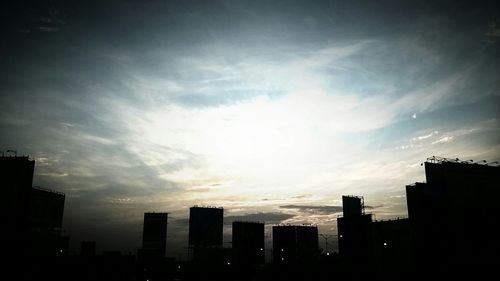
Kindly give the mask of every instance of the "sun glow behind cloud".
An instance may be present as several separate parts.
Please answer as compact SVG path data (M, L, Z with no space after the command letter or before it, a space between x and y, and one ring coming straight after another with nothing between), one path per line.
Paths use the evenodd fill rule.
M367 40L306 51L287 47L274 49L275 57L263 51L254 56L244 56L227 47L217 45L216 50L227 48L225 55L217 55L221 51L207 52L211 54L176 58L177 73L192 73L192 79L174 81L168 78L161 80L134 71L127 85L135 99L132 103L127 99L103 99L112 114L126 127L129 150L146 164L155 168L162 179L180 186L185 192L175 198L189 202L206 200L228 205L222 198L239 198L239 205L258 204L263 192L283 198L288 198L312 190L316 191L318 203L327 203L349 190L359 193L370 193L366 183L391 190L404 185L409 172L418 174L416 164L433 149L432 144L400 143L378 147L366 136L399 122L416 122L414 110L424 112L431 107L426 103L418 104L419 98L426 101L430 96L426 88L397 96L393 94L399 89L376 77L363 85L345 83L345 77L373 71L355 63L359 55L385 45L383 41ZM457 93L450 83L438 82L429 88L438 91L440 100L446 103ZM214 99L225 96L234 99L217 105L203 106L203 98ZM462 72L453 73L451 77L468 77L469 67ZM169 68L171 60L158 60L166 63L158 69ZM421 138L413 135L406 138L412 142ZM184 102L188 96L190 102L201 102L193 106ZM430 139L437 129L423 135ZM359 89L375 89L360 95ZM384 179L395 181L388 185Z
M346 136L378 129L391 123L397 112L391 107L384 107L385 97L382 92L379 97L360 97L349 93L347 89L332 87L330 75L325 69L360 51L365 44L356 43L351 46L339 48L331 48L306 55L288 55L292 59L280 63L264 72L259 59L252 63L246 58L228 73L228 68L221 64L212 63L209 70L222 77L233 77L226 87L231 88L237 85L241 91L261 90L263 94L219 106L201 107L188 107L170 102L156 104L145 111L134 109L130 104L113 102L117 118L126 124L136 143L144 148L138 155L147 163L160 165L174 161L171 155L154 155L156 151L148 149L148 145L164 147L178 151L188 151L197 157L202 164L195 167L187 167L162 173L161 177L195 190L216 184L216 188L210 188L212 197L218 195L245 194L248 198L260 196L262 190L271 190L285 197L294 195L308 188L310 184L319 185L322 180L332 181L330 176L323 178L320 174L329 175L332 168L345 165L345 160L368 151L362 142L353 144L346 140ZM219 79L212 79L211 82L203 81L206 92L226 90L218 85ZM136 88L139 96L151 96L150 88ZM278 91L280 96L272 97L267 94ZM206 69L207 65L201 65L200 69ZM202 184L198 189L192 185Z

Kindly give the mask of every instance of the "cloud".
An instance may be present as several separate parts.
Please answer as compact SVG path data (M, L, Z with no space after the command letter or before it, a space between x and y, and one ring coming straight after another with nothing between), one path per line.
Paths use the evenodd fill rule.
M496 23L494 23L490 25L488 30L485 34L485 36L492 38L496 38L500 37L500 27L497 27Z
M297 199L301 199L313 196L310 194L302 194L300 195L292 196L292 198Z
M427 139L432 137L440 133L436 130L431 132L430 133L425 135L419 136L412 138L412 141L418 141Z
M301 212L319 214L331 214L338 213L342 212L342 206L326 206L306 205L283 205L278 208L287 209L295 209Z
M44 26L37 26L36 29L40 31L47 32L56 32L61 30L62 29L58 27Z
M264 222L267 224L278 224L289 219L293 218L295 215L278 212L261 212L257 213L253 213L249 214L241 215L228 216L224 217L224 224L230 224L235 221L253 221Z
M424 134L415 136L411 138L408 145L404 145L400 148L405 149L420 148L433 145L449 143L455 140L460 139L468 138L472 135L482 133L491 132L499 129L495 127L496 119L489 119L487 120L483 120L472 124L468 126L463 126L458 128L441 130L441 131L436 130L426 133L428 130L423 131Z
M189 226L189 218L182 218L178 219L174 219L172 220L172 224L176 225L178 227L184 227L184 228Z
M478 68L477 62L473 61L469 65L463 66L456 71L441 79L438 79L421 88L416 89L404 95L396 100L393 104L397 112L403 112L408 110L429 111L436 110L441 107L455 103L465 103L472 98L464 95L463 92L472 75ZM458 96L464 96L464 99L452 99ZM416 119L416 113L414 113L413 118Z
M364 208L367 209L371 210L383 207L383 205L369 206L371 205L365 205Z
M452 136L445 136L431 143L433 144L444 143L448 143L452 141L454 137Z

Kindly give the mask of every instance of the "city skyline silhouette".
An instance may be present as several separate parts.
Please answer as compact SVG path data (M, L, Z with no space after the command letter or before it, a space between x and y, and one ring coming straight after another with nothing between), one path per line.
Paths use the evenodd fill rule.
M65 194L56 191L32 186L35 162L27 156L17 156L13 150L14 155L0 157L0 167L5 192L4 213L14 211L5 221L9 231L2 233L4 240L14 242L6 248L7 264L15 270L26 270L21 280L32 280L55 274L57 280L77 269L84 274L83 281L103 278L137 280L196 280L200 278L232 280L236 278L261 278L265 280L277 275L288 280L307 280L308 270L315 269L314 278L327 278L327 268L334 267L341 278L406 278L431 274L447 277L461 267L464 273L492 272L497 264L496 255L500 242L492 230L500 227L495 217L497 207L493 203L499 194L500 164L496 162L451 159L433 156L424 161L426 181L406 186L409 217L390 220L374 220L375 214L367 212L363 197L350 195L342 196L342 215L337 216L338 234L338 251L320 251L319 238L324 236L315 225L272 224L271 259L266 259L265 222L249 221L233 221L231 247L223 246L224 209L220 207L206 207L194 206L190 208L188 257L184 260L166 256L166 242L168 238L168 213L150 212L144 213L144 226L142 234L142 247L133 253L119 250L96 253L96 241L81 241L81 253L70 253L69 246L70 236L66 235L62 226ZM459 244L470 237L473 242L465 249L460 249ZM464 204L469 204L476 213L470 213Z

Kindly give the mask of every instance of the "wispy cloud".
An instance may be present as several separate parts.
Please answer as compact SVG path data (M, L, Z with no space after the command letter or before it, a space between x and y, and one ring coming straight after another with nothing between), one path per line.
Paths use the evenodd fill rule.
M424 140L432 137L440 133L438 132L440 131L435 130L437 131L433 131L428 134L420 136L418 136L411 139L414 141Z
M282 205L284 206L280 206L280 208L285 209L293 209L297 210L301 212L311 213L324 214L333 214L342 212L342 206L326 206L306 205Z
M268 213L263 212L259 213L256 213L248 214L233 216L227 216L223 219L226 224L230 224L235 221L251 221L264 222L270 224L278 224L283 222L294 217L296 215L277 212L270 212Z
M44 26L37 26L36 29L40 31L47 32L56 32L62 30L58 27Z
M489 37L496 38L500 37L500 27L498 27L496 23L491 23L489 27L487 33L486 31L485 36Z

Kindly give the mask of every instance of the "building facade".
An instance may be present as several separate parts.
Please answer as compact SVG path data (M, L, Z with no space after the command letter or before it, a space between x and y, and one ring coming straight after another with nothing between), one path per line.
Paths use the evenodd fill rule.
M211 207L201 207L195 206L190 208L189 227L189 237L188 241L191 257L194 261L204 263L222 263L228 261L227 253L222 249L223 241L223 208Z
M317 226L291 225L281 225L277 226L273 226L273 263L278 264L314 263L318 259L319 253L318 231Z
M471 161L464 161L435 157L429 157L425 163L426 183L416 183L406 187L408 209L412 238L414 257L417 267L416 271L430 271L446 273L464 270L478 272L491 270L499 265L497 256L500 251L500 243L499 234L495 230L500 228L500 221L497 217L500 206L497 201L500 194L500 167Z
M233 260L235 264L241 264L245 265L254 264L263 264L265 261L265 244L264 223L256 222L241 222L237 221L232 223L232 250Z
M165 256L167 236L168 213L158 213L148 212L144 214L143 234L142 247L142 254L148 256L163 257Z

